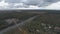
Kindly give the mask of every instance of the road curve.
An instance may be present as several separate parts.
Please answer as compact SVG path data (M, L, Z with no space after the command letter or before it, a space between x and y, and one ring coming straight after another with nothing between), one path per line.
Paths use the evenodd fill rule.
M4 34L3 33L15 28L18 26L21 26L25 24L31 20L35 19L37 16L34 16L22 22L17 24L17 26L15 25L9 27L0 31L0 34Z

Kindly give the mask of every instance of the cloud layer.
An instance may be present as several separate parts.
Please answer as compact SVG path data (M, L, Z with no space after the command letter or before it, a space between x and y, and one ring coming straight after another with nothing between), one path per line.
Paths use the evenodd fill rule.
M59 1L55 3L52 3L52 4L45 7L43 8L46 9L51 9L60 10L60 1Z
M28 8L33 9L49 9L53 10L51 9L56 10L60 10L60 1L58 0L48 0L50 1L46 0L36 0L38 1L34 0L33 1L29 0L31 1L24 0L26 1L20 0L16 0L18 1L14 0L13 1L11 0L4 0L0 1L0 9L23 9L24 7L24 9ZM33 3L32 4L32 2L33 2Z

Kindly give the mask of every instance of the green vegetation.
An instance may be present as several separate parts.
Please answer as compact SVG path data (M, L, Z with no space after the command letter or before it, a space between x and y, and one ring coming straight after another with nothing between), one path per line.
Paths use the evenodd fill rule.
M5 28L14 24L14 23L9 24L4 20L9 19L10 19L14 18L19 19L19 24L22 20L23 21L27 19L36 15L37 14L32 13L28 13L22 12L13 12L9 13L1 13L0 16L0 30Z
M60 24L60 14L57 13L44 13L44 14L38 14L39 16L33 20L26 23L28 23L21 27L21 29L22 31L19 31L19 29L17 28L7 32L5 34L17 34L18 33L18 34L56 34L56 32L54 31L54 28L55 26L59 26L60 27L59 23ZM27 14L29 14L29 13L23 13L24 16L26 14L26 16L28 16ZM22 20L25 16L24 17L21 17ZM19 19L20 17L18 16ZM30 15L31 15L31 12ZM33 13L32 13L33 14ZM19 14L18 15L19 15ZM34 14L35 15L35 14ZM17 16L17 15L16 16ZM22 16L22 15L21 15Z
M54 32L54 27L56 26L60 26L59 24L60 22L60 14L53 13L55 14L51 13L45 13L47 14L42 14L38 17L32 21L29 22L24 26L28 33L29 34L56 34L55 30ZM43 22L44 25L42 25ZM51 27L51 28L50 29L50 27Z

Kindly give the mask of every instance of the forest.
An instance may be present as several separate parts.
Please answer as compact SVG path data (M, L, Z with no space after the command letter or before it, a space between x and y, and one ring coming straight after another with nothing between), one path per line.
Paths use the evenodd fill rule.
M0 30L1 30L10 26L14 25L14 23L12 21L11 23L9 22L14 20L13 19L17 21L17 19L20 20L16 23L19 23L27 19L36 15L37 14L29 13L17 12L12 12L10 13L1 13L0 16ZM8 22L6 21L11 20Z
M5 21L5 19L12 19L12 18L16 18L16 22L18 18L18 22L16 23L21 22L27 20L29 18L34 16L37 16L35 19L32 20L32 21L29 21L24 25L20 27L18 27L6 32L4 34L60 34L60 12L58 11L56 12L56 11L55 12L53 11L53 12L51 11L51 12L48 11L48 12L47 11L46 12L43 11L43 12L40 11L40 12L39 11L37 12L37 11L35 12L34 11L33 12L31 11L31 12L12 12L12 13L3 13L3 14L0 14L0 30L2 30L3 28L6 28L6 26L5 25L7 25L8 28L8 24L10 26L14 25L14 23L11 23L10 25ZM21 30L19 30L20 28ZM13 24L11 25L11 24ZM38 15L38 16L37 15Z

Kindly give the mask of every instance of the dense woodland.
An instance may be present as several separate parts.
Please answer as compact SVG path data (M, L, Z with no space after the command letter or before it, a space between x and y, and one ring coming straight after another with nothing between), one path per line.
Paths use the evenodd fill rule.
M25 28L26 32L29 34L56 34L58 31L59 30L55 31L54 27L60 27L60 13L52 13L46 12L48 13L41 14L36 18L32 21L28 22L25 26L22 27ZM50 29L50 27L51 27L51 28ZM59 34L60 34L60 33L59 32Z
M21 12L23 13L19 13L15 12L17 13L6 13L1 15L0 19L5 20L3 19L13 18L17 18L24 21L25 20L29 18L30 17L37 15L40 15L33 20L26 23L28 24L25 24L25 25L21 27L22 31L23 32L19 31L19 30L20 29L16 28L12 30L5 33L3 34L57 34L57 31L54 30L54 27L60 27L60 12L46 12L41 14L41 12L39 13L40 12L35 13L31 13L27 12L29 13L25 12L27 13ZM0 21L1 23L2 25L2 21ZM4 23L4 22L3 21L3 23ZM1 26L1 25L0 24L0 26Z
M57 34L57 31L54 30L54 27L60 27L60 13L52 12L54 13L50 12L47 12L43 14L39 13L38 15L40 15L32 21L27 22L24 26L21 27L21 28L23 32L22 33L25 34ZM21 34L21 31L20 32L18 28L16 29L14 29L8 32L5 33L8 34L9 33L14 34L15 31L15 34L18 34L16 33L20 34ZM18 32L16 32L16 31L17 31Z
M36 14L31 13L27 13L17 12L13 12L9 13L1 13L0 16L0 30L1 30L7 27L14 25L14 23L8 24L5 20L7 19L11 19L16 18L14 19L19 19L19 23L27 19L36 15Z

